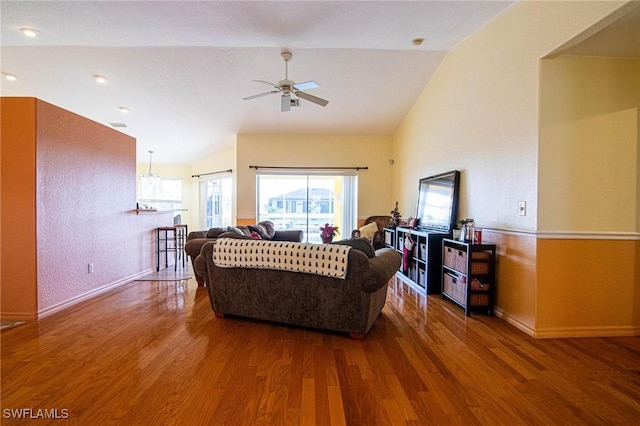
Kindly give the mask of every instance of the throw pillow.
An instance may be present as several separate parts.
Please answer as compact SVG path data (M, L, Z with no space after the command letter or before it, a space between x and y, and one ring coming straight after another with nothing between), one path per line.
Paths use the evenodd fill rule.
M275 227L272 221L263 221L258 223L258 225L260 225L264 227L266 231L266 238L262 237L266 239L272 240L275 235Z
M257 224L255 225L249 225L248 227L251 232L256 232L261 238L262 239L270 239L266 229L263 225Z
M209 229L206 235L206 238L216 238L221 234L227 231L226 228L213 228Z
M378 226L376 222L372 222L360 228L359 229L361 237L364 238L368 239L370 241L374 240L373 239L374 234L378 231Z
M248 236L250 236L251 232L248 228L247 226L231 226L227 227L227 232L235 232L241 235Z
M251 231L248 226L236 226L242 233L243 235L247 236L251 236Z
M330 244L342 245L346 245L351 247L356 250L362 251L369 258L375 257L375 251L370 241L364 238L353 238L347 239L337 241Z

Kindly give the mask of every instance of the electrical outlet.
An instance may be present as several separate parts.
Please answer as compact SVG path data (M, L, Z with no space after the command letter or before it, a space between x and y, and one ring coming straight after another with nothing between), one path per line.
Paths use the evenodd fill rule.
M94 273L94 265L93 263L89 263L88 266L88 273L90 274Z
M518 214L521 216L526 216L526 202L524 201L520 201L518 204Z

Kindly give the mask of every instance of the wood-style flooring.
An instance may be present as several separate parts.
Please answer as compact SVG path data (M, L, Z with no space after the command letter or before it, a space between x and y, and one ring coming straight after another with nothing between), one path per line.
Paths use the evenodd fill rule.
M218 320L211 310L205 288L198 288L194 279L183 281L134 281L109 293L38 321L1 331L1 424L160 425L600 425L640 423L640 338L533 339L496 317L477 315L465 317L462 309L436 296L424 297L400 282L391 285L384 310L365 341L350 340L347 335L229 317ZM38 416L68 417L64 420L33 419ZM30 419L16 419L19 412Z

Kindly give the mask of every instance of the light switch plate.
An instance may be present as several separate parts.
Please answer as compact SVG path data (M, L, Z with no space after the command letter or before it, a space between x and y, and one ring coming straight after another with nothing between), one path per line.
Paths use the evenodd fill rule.
M518 204L518 214L521 216L526 216L526 202L524 201L520 201Z

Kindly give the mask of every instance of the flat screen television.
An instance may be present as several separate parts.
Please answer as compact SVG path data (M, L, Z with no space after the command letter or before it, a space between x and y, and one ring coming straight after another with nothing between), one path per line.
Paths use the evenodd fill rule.
M456 170L420 179L418 196L416 217L418 220L418 228L425 230L434 230L448 233L452 231L457 221L458 207L458 199L460 172Z

